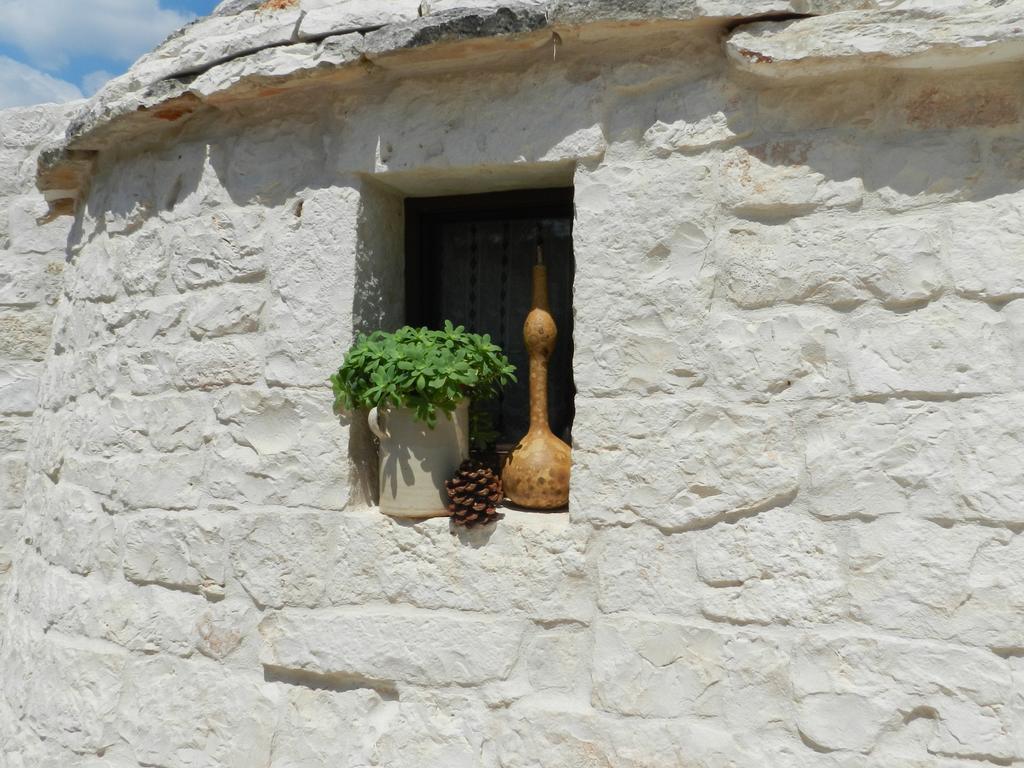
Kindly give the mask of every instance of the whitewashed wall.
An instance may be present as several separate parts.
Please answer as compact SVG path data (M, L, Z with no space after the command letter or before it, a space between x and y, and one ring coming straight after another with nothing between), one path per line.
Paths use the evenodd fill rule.
M54 311L59 296L70 223L66 218L41 226L36 221L47 213L47 205L35 187L36 161L41 145L63 134L68 118L76 105L50 106L0 110L0 596L10 569L14 545L21 520L26 470L25 452L29 437L39 381L42 376Z
M145 154L104 155L74 232L31 445L25 524L6 550L15 556L0 633L0 765L22 768L629 766L956 768L1024 763L1024 322L1022 113L1024 98L1014 71L870 73L794 85L749 81L729 70L716 32L695 28L643 51L613 48L552 63L547 56L522 71L410 80L358 97L325 88L257 111L232 110ZM400 321L401 191L435 182L447 192L484 175L515 185L539 170L576 183L576 450L570 514L511 514L494 529L452 533L441 519L413 525L386 520L366 504L366 435L332 416L326 378L359 328Z

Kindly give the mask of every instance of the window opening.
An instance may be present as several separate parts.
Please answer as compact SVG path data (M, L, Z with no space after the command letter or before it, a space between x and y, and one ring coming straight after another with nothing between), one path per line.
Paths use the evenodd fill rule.
M549 414L552 431L570 445L575 391L572 374L573 334L572 294L575 265L572 245L573 189L566 188L435 198L411 198L406 200L406 317L409 324L440 328L446 318L475 332L489 334L516 365L519 382L506 388L499 399L484 406L498 434L498 451L509 449L525 433L529 425L528 362L521 330L532 300L532 272L538 246L543 248L548 274L551 310L558 327L558 337L549 372Z

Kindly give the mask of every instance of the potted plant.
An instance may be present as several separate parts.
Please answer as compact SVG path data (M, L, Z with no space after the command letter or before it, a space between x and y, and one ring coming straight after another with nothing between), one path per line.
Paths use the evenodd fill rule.
M399 517L423 518L447 515L444 485L469 455L469 399L486 400L496 396L502 386L515 379L513 366L488 336L470 333L446 320L444 330L404 327L392 333L379 331L367 336L361 335L345 357L342 367L331 377L336 408L351 411L368 410L368 423L380 442L380 506L383 513Z

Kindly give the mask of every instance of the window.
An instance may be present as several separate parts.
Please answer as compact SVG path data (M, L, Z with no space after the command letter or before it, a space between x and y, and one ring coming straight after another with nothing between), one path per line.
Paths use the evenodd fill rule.
M532 269L540 245L547 265L551 310L558 327L558 337L549 372L549 414L552 432L571 444L575 388L572 380L573 330L572 291L575 267L572 247L573 189L546 189L541 190L434 198L410 198L406 200L406 318L410 324L438 328L446 318L475 332L489 334L517 367L518 384L507 387L500 400L486 405L498 434L498 450L510 448L529 427L528 363L521 330L532 301Z

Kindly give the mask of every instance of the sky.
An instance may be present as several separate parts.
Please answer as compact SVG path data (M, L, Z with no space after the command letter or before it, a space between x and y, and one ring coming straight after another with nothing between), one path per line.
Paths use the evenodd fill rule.
M194 18L210 13L219 0L0 0L0 108L50 102L63 102L91 95L110 78L124 72L140 56L155 47L171 32Z

